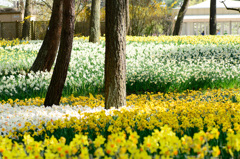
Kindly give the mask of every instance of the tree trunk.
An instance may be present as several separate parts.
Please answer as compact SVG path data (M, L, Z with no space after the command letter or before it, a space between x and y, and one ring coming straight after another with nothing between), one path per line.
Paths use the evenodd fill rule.
M129 9L129 0L126 0L126 34L128 35L130 31L130 22Z
M211 0L210 3L210 24L209 22L210 26L210 35L216 35L216 0Z
M25 39L30 40L30 30L31 24L30 24L31 8L31 0L26 0L25 7L24 16L24 20L22 32L22 39Z
M53 5L52 13L48 29L45 36L44 40L37 56L31 68L30 67L30 71L36 72L39 71L46 71L47 69L48 73L51 69L55 59L59 46L61 36L62 24L63 0L54 0Z
M62 92L67 75L68 68L72 49L72 45L74 33L74 26L75 4L75 0L64 0L63 3L63 21L60 46L58 55L56 63L50 84L50 85L48 89L44 104L46 106L59 105L60 100L62 93Z
M105 108L108 109L111 107L115 107L117 108L126 105L126 5L126 0L106 0L106 42L105 65Z
M20 11L23 12L24 10L24 4L23 0L20 0L20 5L19 3L20 7Z
M189 0L184 0L183 4L180 9L178 15L175 25L173 33L174 36L182 34L181 33L182 29L182 25L185 14L187 11L188 6L189 4Z
M91 12L90 29L90 33L89 42L98 43L100 43L100 0L92 0Z

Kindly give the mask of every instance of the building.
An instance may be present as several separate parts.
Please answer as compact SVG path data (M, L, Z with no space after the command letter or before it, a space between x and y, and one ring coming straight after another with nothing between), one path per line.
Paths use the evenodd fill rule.
M15 0L11 2L13 3L8 2L2 3L1 1L0 6L2 6L0 9L0 22L10 22L23 21L24 17L24 2L21 0ZM30 18L31 21L36 19L35 10L34 11L31 9L32 16Z
M23 19L23 15L22 11L17 8L0 8L0 22L9 22L22 21Z
M24 4L22 0L19 1L17 0L13 1L11 2L13 3L0 3L0 39L11 39L20 38L21 36L22 27L24 19ZM35 21L36 17L34 14L30 17L30 21ZM31 28L32 30L34 29L32 28ZM9 8L10 7L12 8Z
M184 17L181 35L201 35L204 31L204 34L209 35L209 28L210 8L210 0L191 6L189 6L187 11ZM217 16L216 14L217 24L217 30L219 35L223 35L230 34L236 35L240 34L240 13L237 11L231 10L227 10L224 5L224 4L217 0L216 3L217 3L216 7ZM225 0L225 4L226 4L228 8L240 8L240 1ZM176 8L177 13L178 12L180 8Z

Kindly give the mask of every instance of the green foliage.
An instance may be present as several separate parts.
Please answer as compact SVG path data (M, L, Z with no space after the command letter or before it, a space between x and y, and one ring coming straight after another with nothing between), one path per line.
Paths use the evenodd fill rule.
M130 14L130 26L131 24L130 30L130 34L136 36L143 35L147 36L152 35L158 35L163 34L167 35L171 34L172 30L172 25L174 18L175 15L172 13L172 9L176 2L168 6L164 3L156 1L147 1L143 2L143 0L138 0L140 1L130 1L130 10L129 8Z
M166 0L166 4L169 8L172 4L174 4L173 7L173 8L177 7L181 4L182 4L184 0Z

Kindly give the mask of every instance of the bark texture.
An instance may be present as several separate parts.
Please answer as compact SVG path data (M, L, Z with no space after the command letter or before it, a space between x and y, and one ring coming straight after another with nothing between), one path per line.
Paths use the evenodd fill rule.
M75 7L75 0L64 0L63 3L63 26L62 30L60 46L58 55L56 63L50 84L49 88L48 89L44 104L46 106L59 105L60 99L62 95L62 92L67 75L68 67L69 65L72 48L73 37L74 33L74 27Z
M25 39L30 40L30 30L31 24L30 24L31 8L31 0L26 0L25 4L24 19L23 27L22 32L22 39Z
M188 6L189 4L189 0L184 0L183 4L180 9L178 14L174 29L173 34L175 36L180 35L182 30L182 25L185 14L187 11Z
M210 23L209 21L210 29L210 35L216 35L216 0L211 0L210 3Z
M56 56L59 46L61 35L62 28L63 0L54 0L53 5L52 14L50 20L48 29L45 36L44 40L37 56L31 68L30 67L30 71L36 72L39 71L50 71L55 60Z
M108 109L111 107L115 107L117 108L126 105L126 0L106 0L106 42L105 65L105 108Z
M126 34L129 34L130 30L130 21L129 8L129 0L126 0Z
M90 33L89 42L98 43L100 43L100 0L92 0L91 12L90 29Z

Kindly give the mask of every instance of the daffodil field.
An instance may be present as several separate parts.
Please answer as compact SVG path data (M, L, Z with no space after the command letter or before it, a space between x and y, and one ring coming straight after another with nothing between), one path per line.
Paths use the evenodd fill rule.
M223 158L240 158L240 93L239 89L240 83L240 36L186 36L179 37L163 36L161 37L127 37L127 94L127 106L116 109L105 110L103 92L105 43L103 38L100 45L88 43L86 38L75 38L68 74L60 105L46 108L43 105L45 96L52 72L47 72L28 73L40 47L42 41L32 41L28 43L17 41L0 41L0 158L82 158L126 159L128 158L137 159L141 158L145 159L172 158L178 159L191 158L210 158L214 159Z
M240 83L239 79L240 75L239 68L240 60L240 48L238 36L210 37L186 37L183 38L167 37L156 38L152 37L129 37L127 48L127 92L130 94L135 93L156 92L169 92L176 91L180 92L188 89L192 89L196 90L200 88L206 89L209 88L231 88L238 87ZM0 100L7 100L8 98L17 99L22 99L34 97L45 97L46 91L49 84L52 72L48 73L28 73L28 77L26 74L33 63L37 53L41 45L41 41L36 41L29 44L10 46L0 49L1 52L0 57L0 93ZM68 75L63 92L63 96L68 96L72 94L76 96L81 95L88 95L89 93L96 94L103 93L104 59L105 43L102 41L101 45L93 44L87 42L83 39L75 39L73 46L73 50Z

